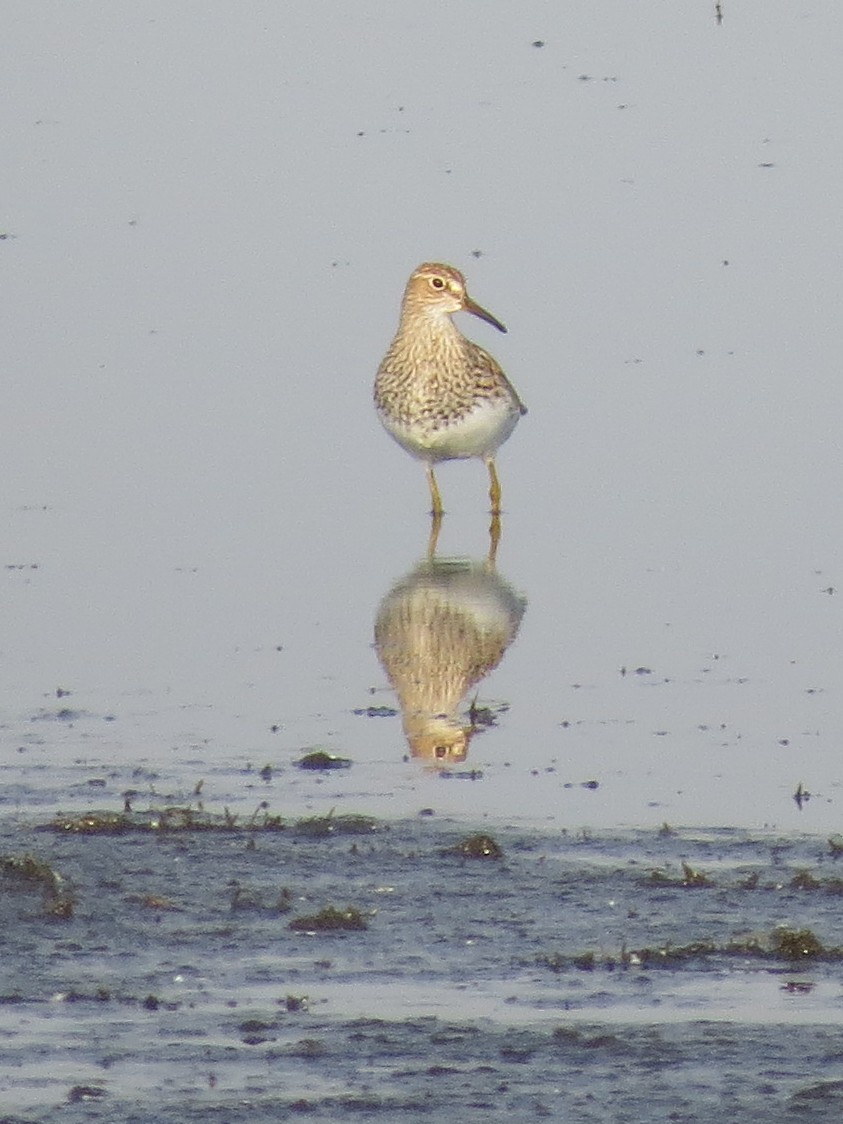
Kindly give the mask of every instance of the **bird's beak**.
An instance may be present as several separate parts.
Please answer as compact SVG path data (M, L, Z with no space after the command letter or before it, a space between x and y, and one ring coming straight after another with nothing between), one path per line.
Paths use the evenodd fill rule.
M463 309L483 320L495 327L503 333L507 332L506 326L494 316L482 307L476 303L466 294L464 298Z

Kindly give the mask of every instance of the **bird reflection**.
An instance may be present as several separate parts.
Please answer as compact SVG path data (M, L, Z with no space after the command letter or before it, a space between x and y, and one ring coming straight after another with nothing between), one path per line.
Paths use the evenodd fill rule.
M527 602L496 572L494 559L499 536L492 532L487 559L435 558L436 534L432 535L427 557L389 591L380 604L375 621L375 647L382 666L399 699L404 730L412 755L439 766L465 761L471 739L477 728L473 703L467 715L459 712L469 691L497 666L517 634Z

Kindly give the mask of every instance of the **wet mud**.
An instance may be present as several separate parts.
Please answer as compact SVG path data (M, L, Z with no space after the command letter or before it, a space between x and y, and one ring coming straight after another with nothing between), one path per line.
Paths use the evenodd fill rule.
M443 1120L714 1121L727 1110L736 1121L837 1120L843 1107L843 934L839 927L843 873L835 840L729 830L544 833L442 820L431 813L402 823L361 816L322 816L290 821L268 809L250 819L185 807L138 812L108 809L33 819L6 818L0 826L0 1121L68 1121Z

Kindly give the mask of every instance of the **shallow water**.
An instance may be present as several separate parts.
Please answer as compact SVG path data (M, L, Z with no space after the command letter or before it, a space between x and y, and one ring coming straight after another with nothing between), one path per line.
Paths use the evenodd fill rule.
M0 451L4 526L0 556L0 854L10 861L0 898L0 1119L189 1119L566 1117L586 1121L840 1118L838 847L842 733L839 317L841 7L827 2L743 4L699 5L463 5L391 3L345 14L311 3L190 10L145 0L88 13L63 4L11 5L5 21L7 97L0 100L8 172L0 245L7 285ZM438 475L448 513L432 560L424 473L379 431L369 395L409 270L436 257L465 269L472 294L510 327L493 341L481 322L462 326L496 354L530 409L499 457L505 512L497 556L491 556L483 465L446 464ZM287 930L289 916L330 904L363 910L369 930L309 937ZM94 810L159 827L109 836L42 831L59 813L72 819ZM378 830L362 837L296 835L300 818L374 816ZM444 857L441 850L482 829L502 844L501 862ZM773 955L780 926L820 942L795 962ZM59 873L59 885L20 878L27 854ZM304 770L300 759L321 749L347 768ZM691 951L660 966L632 954L669 947Z
M33 1120L61 1106L62 1118L112 1120L282 1118L304 1112L318 1119L408 1119L575 1115L586 1120L634 1118L709 1120L729 1102L749 1120L785 1119L790 1112L839 1110L840 988L839 906L843 885L837 860L814 839L730 831L540 834L502 827L494 836L499 858L457 854L467 827L434 817L380 824L341 819L266 827L219 823L195 810L191 825L172 813L167 825L142 831L147 817L126 817L117 835L92 822L5 826L2 910L5 990L0 1010L6 1064L2 1098L10 1119ZM361 931L294 931L289 925L328 907L359 910ZM9 847L42 860L37 872L9 862Z

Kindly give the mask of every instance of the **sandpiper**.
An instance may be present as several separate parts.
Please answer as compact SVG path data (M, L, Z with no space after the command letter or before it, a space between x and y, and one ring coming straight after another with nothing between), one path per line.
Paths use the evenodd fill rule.
M381 603L375 621L375 651L399 699L404 731L412 754L440 767L465 760L472 736L483 725L475 721L474 703L465 715L465 699L498 664L517 635L527 602L496 571L492 559L476 560L429 557L393 586Z
M452 320L453 312L468 311L506 333L505 325L469 297L463 275L450 265L426 262L415 270L408 281L403 298L399 328L379 368L374 387L375 404L382 424L397 443L426 465L434 518L441 518L443 508L433 466L440 461L481 457L489 470L491 511L495 517L500 511L501 490L495 466L495 453L511 434L526 408L496 360L477 344L463 336Z

